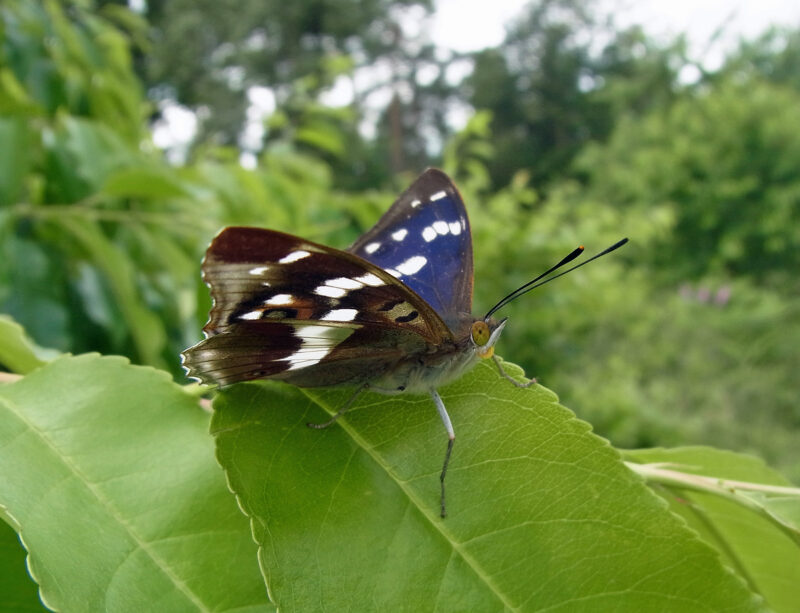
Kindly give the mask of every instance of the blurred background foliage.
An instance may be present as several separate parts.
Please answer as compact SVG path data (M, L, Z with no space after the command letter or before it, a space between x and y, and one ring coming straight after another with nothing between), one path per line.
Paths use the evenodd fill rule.
M512 317L499 351L560 394L562 401L620 447L705 443L760 455L798 482L800 314L800 30L772 30L740 45L713 73L691 61L684 40L656 43L639 28L617 29L596 3L561 0L534 1L509 28L503 45L468 54L453 53L402 26L410 19L422 19L434 8L430 1L397 0L200 2L152 0L136 3L83 0L5 0L0 7L0 311L18 320L39 344L63 351L117 353L181 376L178 354L199 339L210 301L199 277L199 263L209 239L225 224L257 224L343 247L376 221L400 190L428 165L441 165L460 185L472 219L476 259L476 314L582 243L592 252L626 235L633 242L615 255L511 304L503 314ZM191 110L198 129L188 148L157 148L152 131L177 103ZM344 79L355 93L347 105L330 103L330 90ZM267 93L273 108L263 118L252 112L253 92ZM448 113L467 113L466 126L454 132Z

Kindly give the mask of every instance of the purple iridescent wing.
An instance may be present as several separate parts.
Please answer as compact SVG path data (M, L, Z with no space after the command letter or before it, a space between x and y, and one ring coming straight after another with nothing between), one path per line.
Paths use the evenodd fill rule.
M464 204L457 189L444 173L436 169L428 169L398 199L376 225L357 240L348 250L380 267L403 282L430 305L448 325L453 325L459 314L471 312L473 276L472 248L470 228Z

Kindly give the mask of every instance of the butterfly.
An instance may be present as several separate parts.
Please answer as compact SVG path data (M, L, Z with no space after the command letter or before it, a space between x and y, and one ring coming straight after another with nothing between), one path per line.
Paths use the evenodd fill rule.
M454 183L441 170L427 169L396 201L377 223L345 251L277 231L248 227L226 227L211 242L202 265L203 279L210 288L213 302L208 322L203 329L206 338L181 354L188 376L204 383L224 386L242 381L271 378L301 387L352 386L356 391L329 422L307 425L319 428L328 427L351 407L360 393L366 389L387 394L406 393L430 395L442 421L448 438L441 474L440 513L445 518L445 478L455 438L452 423L437 388L462 376L480 360L493 358L502 374L515 385L526 386L536 382L519 383L505 373L493 350L507 321L492 315L511 300L541 284L536 283L583 252L580 246L555 266L505 297L483 317L472 316L473 262L471 233L465 205ZM622 246L626 238L580 265Z

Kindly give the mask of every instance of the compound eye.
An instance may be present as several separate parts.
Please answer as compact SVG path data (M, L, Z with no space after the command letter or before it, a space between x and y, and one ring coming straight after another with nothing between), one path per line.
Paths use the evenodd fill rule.
M471 337L476 346L482 347L487 344L491 336L489 327L485 321L475 321L471 327Z

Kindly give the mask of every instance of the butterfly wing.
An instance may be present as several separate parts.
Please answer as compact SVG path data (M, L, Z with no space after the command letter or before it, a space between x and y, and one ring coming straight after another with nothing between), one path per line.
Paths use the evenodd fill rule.
M189 376L207 384L229 385L236 382L260 379L280 379L301 387L331 386L346 384L356 385L376 379L390 370L398 361L415 353L425 351L426 344L418 335L404 331L375 330L363 325L345 323L289 320L282 322L274 321L250 322L233 325L225 332L207 338L183 353L183 364Z
M244 227L231 227L222 231L209 246L203 265L204 279L211 289L214 304L204 331L207 338L183 353L184 363L190 376L208 383L226 384L259 378L279 378L301 386L356 383L378 377L400 359L453 339L451 332L433 309L392 275L358 256L276 231Z
M458 190L446 174L436 169L428 169L398 199L376 225L357 240L348 250L396 276L424 300L452 327L460 314L471 313L473 278L473 265L470 227L465 207Z

